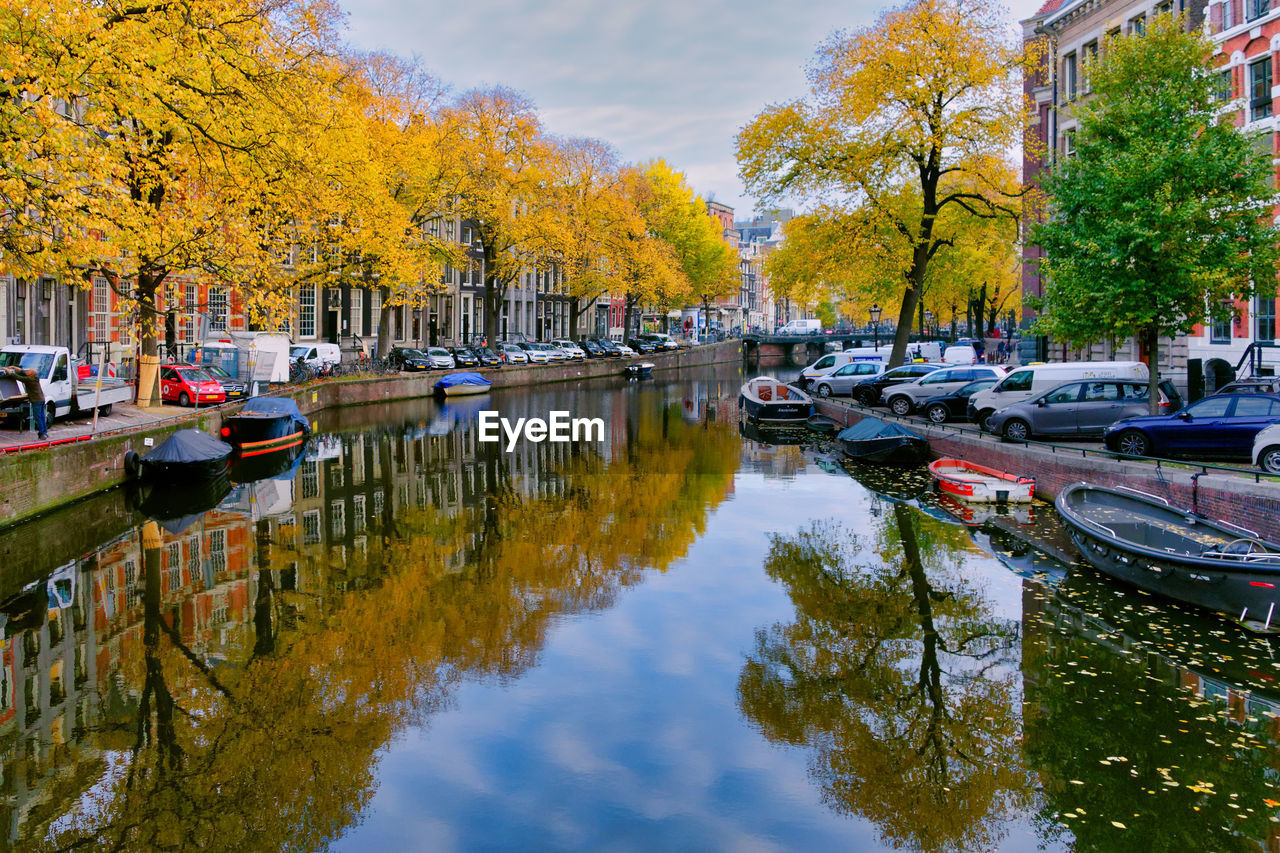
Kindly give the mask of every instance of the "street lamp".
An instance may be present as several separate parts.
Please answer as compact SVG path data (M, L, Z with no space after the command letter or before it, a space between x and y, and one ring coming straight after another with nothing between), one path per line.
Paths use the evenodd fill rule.
M925 315L926 338L932 337L932 328L934 316L933 312L929 310L926 310Z
M874 330L874 348L878 349L878 326L880 319L882 309L877 305L873 305L869 311L870 317Z

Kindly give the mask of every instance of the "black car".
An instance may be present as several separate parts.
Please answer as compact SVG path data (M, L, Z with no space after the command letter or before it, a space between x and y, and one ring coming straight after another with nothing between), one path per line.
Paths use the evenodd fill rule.
M448 351L453 355L455 363L458 367L476 367L480 366L480 360L470 347L451 347Z
M481 367L501 367L503 363L503 359L492 350L486 347L473 347L472 351L480 363Z
M431 363L426 354L417 349L401 347L392 347L387 356L388 363L401 371L427 371L431 369Z
M205 371L217 381L222 388L228 401L243 399L247 394L248 387L245 381L232 377L222 368L212 365L204 365Z
M606 357L622 357L622 352L611 340L605 339L596 339L595 341L602 349Z
M860 382L852 388L851 395L860 405L869 406L882 405L881 397L885 388L898 384L912 381L945 366L941 364L913 363L894 368Z
M586 353L587 358L601 358L605 356L603 348L597 343L590 339L583 339L578 342L579 347Z
M643 338L638 338L631 341L630 346L635 350L637 354L651 354L657 352L659 348L658 344L651 340Z
M1273 379L1269 380L1242 380L1230 382L1217 390L1214 394L1275 394L1280 393L1280 380Z
M919 409L933 423L944 423L953 418L964 419L968 401L971 395L994 385L999 379L995 377L989 377L970 382L948 393L924 400Z

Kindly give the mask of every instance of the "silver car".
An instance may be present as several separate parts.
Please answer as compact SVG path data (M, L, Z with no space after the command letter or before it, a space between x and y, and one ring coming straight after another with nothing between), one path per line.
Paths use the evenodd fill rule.
M854 385L863 380L883 372L884 368L882 362L859 361L846 364L829 374L821 375L814 380L814 393L821 397L840 396L850 396Z
M1100 436L1113 423L1123 418L1144 416L1149 413L1147 381L1105 380L1090 380L1059 385L1028 400L1000 410L991 416L983 428L1013 440L1026 440L1036 436ZM1170 397L1162 387L1160 400L1164 402Z
M1007 373L1002 367L979 365L963 365L943 368L930 373L913 382L899 384L885 388L884 399L889 409L896 414L902 416L908 415L930 398L949 393L973 381L984 379L1000 380Z
M505 343L500 345L499 355L501 355L508 364L527 364L529 359L525 351L518 346L512 343Z
M451 353L446 349L442 347L429 347L424 351L430 364L433 369L451 369L456 367L456 363Z

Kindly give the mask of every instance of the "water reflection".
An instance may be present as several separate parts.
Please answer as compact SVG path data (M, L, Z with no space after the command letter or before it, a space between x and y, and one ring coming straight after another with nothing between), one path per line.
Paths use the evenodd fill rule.
M511 418L562 409L607 420L604 444L522 444L511 454L477 440L470 412L429 402L326 413L328 434L317 436L294 474L241 485L202 516L143 504L170 525L133 516L134 526L8 598L0 699L0 748L4 749L3 800L9 845L25 849L321 849L356 822L375 788L375 757L397 730L444 707L461 679L484 675L513 679L535 663L549 626L561 615L609 606L620 590L681 556L702 530L708 512L729 495L740 448L732 423L716 418L716 399L730 388L715 380L674 386L616 387L585 396L570 389L495 398L494 406Z

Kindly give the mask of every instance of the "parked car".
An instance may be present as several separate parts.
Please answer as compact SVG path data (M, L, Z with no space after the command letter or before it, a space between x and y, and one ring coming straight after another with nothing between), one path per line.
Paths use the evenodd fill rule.
M226 401L226 395L221 386L203 367L199 366L166 364L161 366L160 374L161 396L163 402L175 402L183 406L206 404L219 404Z
M449 350L453 357L456 367L478 367L480 363L479 359L471 348L467 347L454 347Z
M622 356L622 352L614 341L606 338L596 339L595 343L600 347L603 352L605 357L613 358Z
M507 364L525 364L529 363L529 358L525 350L517 344L512 342L504 342L499 345L499 355L502 356Z
M1216 390L1214 394L1236 394L1247 393L1280 394L1280 380L1240 380L1231 382Z
M398 347L392 347L387 354L387 361L398 370L410 372L431 370L432 366L431 360L426 353L414 348Z
M584 350L571 340L564 339L551 340L551 344L559 349L565 354L567 358L581 360L586 359L586 354Z
M551 353L541 344L526 342L521 342L519 345L526 356L529 363L534 364L547 364L553 361Z
M1252 457L1254 464L1266 471L1276 474L1280 474L1280 424L1265 427L1255 437L1252 449Z
M636 352L629 346L626 343L618 342L614 344L622 357L632 357L636 355Z
M1006 371L1002 367L971 364L967 366L942 368L929 373L913 381L892 386L892 391L886 390L883 395L888 408L896 414L902 416L910 414L927 398L956 389L974 380L989 378L996 381L1004 377Z
M1014 369L1006 377L990 388L972 395L966 412L970 420L980 425L996 411L1031 398L1067 382L1101 379L1147 380L1149 373L1146 364L1138 361L1114 362L1072 362L1028 365Z
M595 341L591 339L581 339L578 345L584 352L587 358L601 358L605 356L603 348Z
M637 336L637 338L647 340L653 342L659 350L676 350L680 345L669 335L662 333L649 333Z
M893 368L861 381L851 390L852 397L862 405L871 406L880 404L883 391L888 387L906 382L910 382L941 368L942 364L930 363L913 363Z
M803 389L817 386L817 381L820 377L830 375L851 362L862 361L875 363L878 371L883 369L883 357L873 349L854 349L824 354L812 364L803 369L796 384Z
M919 405L920 410L928 420L936 424L944 423L953 418L960 418L964 416L969 399L973 394L991 387L999 380L996 376L976 380L943 394L928 398Z
M876 376L883 371L883 365L879 362L847 362L831 373L820 376L814 380L816 394L821 397L840 396L849 396L857 384L868 378Z
M503 359L491 349L486 347L473 347L472 351L483 367L501 367L503 363Z
M1102 435L1116 420L1142 416L1149 412L1149 387L1146 381L1122 380L1093 380L1065 383L1028 400L1002 409L989 417L981 428L1014 440L1026 440L1036 436L1076 437ZM1181 399L1173 385L1166 380L1160 384L1160 406L1165 412L1180 408Z
M430 362L432 369L451 369L457 366L455 361L449 350L443 347L430 347L425 350L425 354Z
M969 344L956 344L958 345L948 346L944 352L941 360L946 364L951 365L970 365L975 364L979 361L977 351Z
M630 344L637 354L643 355L648 354L652 354L660 350L657 343L648 339L638 338L632 340Z
M243 380L233 377L222 368L215 365L205 365L204 369L222 388L226 396L226 401L239 400L248 395L248 383Z
M328 343L316 343L314 344L299 344L291 347L289 356L290 362L296 362L301 358L312 370L320 370L326 367L331 368L341 362L341 352L338 344Z
M536 345L545 351L553 362L561 362L569 360L570 356L553 343L541 343Z
M1250 458L1255 437L1266 427L1280 422L1280 395L1244 394L1210 395L1173 414L1127 418L1116 422L1107 429L1104 439L1108 449L1130 455L1181 455Z

